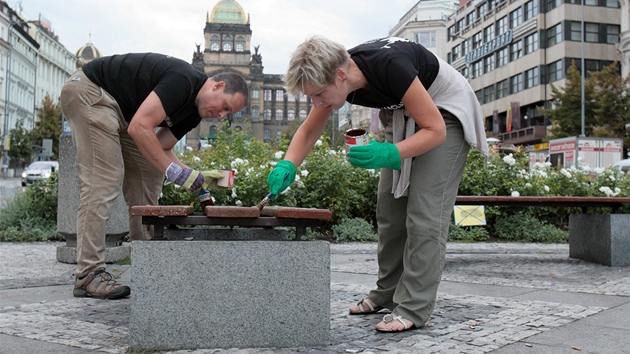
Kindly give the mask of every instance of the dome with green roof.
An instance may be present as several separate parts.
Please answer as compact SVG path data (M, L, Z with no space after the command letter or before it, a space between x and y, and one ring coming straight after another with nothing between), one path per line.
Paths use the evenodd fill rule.
M232 0L221 0L213 9L209 19L210 22L215 23L242 24L247 24L247 18L243 9L236 1Z

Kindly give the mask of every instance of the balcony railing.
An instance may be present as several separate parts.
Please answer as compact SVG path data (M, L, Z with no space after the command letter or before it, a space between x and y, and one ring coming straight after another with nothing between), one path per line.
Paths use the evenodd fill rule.
M545 138L547 130L545 126L532 126L513 131L502 133L497 136L504 144L513 144L515 145L532 144L540 143Z

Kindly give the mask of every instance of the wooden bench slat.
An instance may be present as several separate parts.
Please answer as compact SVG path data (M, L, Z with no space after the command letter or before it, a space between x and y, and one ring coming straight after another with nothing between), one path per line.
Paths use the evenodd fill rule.
M131 214L134 216L156 216L160 217L171 216L186 216L192 214L195 209L191 206L173 206L159 205L155 206L149 205L140 205L136 206L131 206Z

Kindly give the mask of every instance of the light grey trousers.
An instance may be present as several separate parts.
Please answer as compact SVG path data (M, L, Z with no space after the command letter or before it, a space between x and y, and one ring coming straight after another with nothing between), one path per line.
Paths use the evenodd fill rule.
M61 106L70 126L77 157L77 166L80 194L76 228L77 236L77 267L74 275L81 277L99 267L105 267L106 224L116 199L122 191L127 205L157 205L163 182L163 174L146 160L127 131L128 126L116 101L111 95L88 79L80 68L65 83L60 96ZM129 232L132 240L152 238L152 228L141 224L141 217L133 216L129 213Z
M465 140L462 126L458 119L447 111L441 111L446 124L447 132L446 140L443 144L424 154L415 157L412 165L408 196L394 199L392 192L392 169L382 169L379 183L377 207L378 237L378 258L379 270L377 288L369 293L368 297L374 304L390 309L393 313L411 321L418 327L422 326L429 318L433 311L444 265L449 223L470 146ZM391 129L387 130L387 139L391 142Z

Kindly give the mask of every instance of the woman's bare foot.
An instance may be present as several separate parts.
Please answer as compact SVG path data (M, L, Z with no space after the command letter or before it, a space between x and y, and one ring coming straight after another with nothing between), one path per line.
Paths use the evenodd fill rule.
M409 320L403 318L394 314L389 314L384 316L383 320L376 325L375 329L380 332L400 332L416 328L416 326Z
M376 305L371 301L366 298L362 300L355 306L353 306L349 308L349 314L352 315L373 314L383 309L384 308Z

